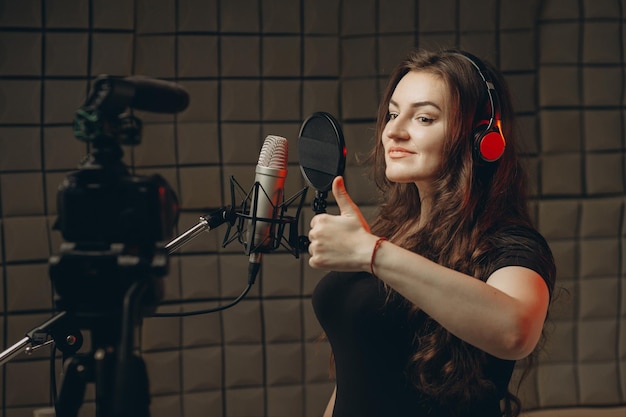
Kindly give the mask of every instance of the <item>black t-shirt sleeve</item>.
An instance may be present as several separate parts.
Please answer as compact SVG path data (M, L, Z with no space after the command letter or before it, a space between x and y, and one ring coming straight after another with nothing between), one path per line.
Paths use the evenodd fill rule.
M551 251L543 236L533 229L525 228L507 228L499 232L494 238L494 247L492 257L493 261L492 266L487 276L499 269L508 266L520 266L528 268L538 273L545 280L551 295L554 287L556 271L554 259Z

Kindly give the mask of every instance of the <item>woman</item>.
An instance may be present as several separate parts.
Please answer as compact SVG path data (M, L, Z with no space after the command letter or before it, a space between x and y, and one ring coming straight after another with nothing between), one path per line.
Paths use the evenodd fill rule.
M333 271L321 280L313 294L313 307L333 350L336 386L324 416L342 417L465 416L477 417L514 416L519 413L519 400L507 389L515 361L533 353L541 337L555 278L554 262L548 244L532 226L527 207L526 181L516 153L511 100L501 74L475 57L459 51L425 52L415 51L394 70L379 109L376 130L377 143L371 154L374 178L381 192L382 207L370 227L347 193L341 176L335 179L332 190L341 215L321 214L311 219L309 266Z

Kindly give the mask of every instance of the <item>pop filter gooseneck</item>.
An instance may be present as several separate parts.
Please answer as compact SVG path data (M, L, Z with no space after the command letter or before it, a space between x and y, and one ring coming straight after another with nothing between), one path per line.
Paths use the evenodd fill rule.
M326 209L326 200L328 192L332 189L332 183L335 177L343 174L345 169L346 149L343 133L339 124L330 114L323 112L317 112L306 118L301 127L298 142L299 161L302 173L307 183L317 191L313 203L313 209L316 214L324 213Z

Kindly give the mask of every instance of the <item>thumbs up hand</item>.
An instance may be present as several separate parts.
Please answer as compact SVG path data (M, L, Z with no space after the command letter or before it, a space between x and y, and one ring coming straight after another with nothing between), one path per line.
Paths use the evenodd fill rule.
M309 236L310 244L308 249L310 254L309 264L312 268L340 271L369 271L369 265L372 248L378 238L370 233L370 228L360 210L346 191L343 177L339 176L334 179L332 186L332 191L340 211L340 215L320 214L313 217L310 226Z

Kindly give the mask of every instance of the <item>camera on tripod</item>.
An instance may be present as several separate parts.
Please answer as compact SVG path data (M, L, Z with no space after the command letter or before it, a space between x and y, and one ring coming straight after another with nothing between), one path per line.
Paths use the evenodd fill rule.
M123 78L100 76L96 80L91 94L76 114L74 125L75 136L88 144L90 151L77 170L66 177L57 193L58 218L54 228L60 231L64 239L59 254L51 257L49 264L57 309L63 312L62 324L90 331L92 352L85 354L77 354L66 362L65 378L56 405L57 416L77 416L86 382L94 382L98 385L96 402L97 416L148 416L150 401L147 376L144 363L134 352L134 328L144 317L153 313L164 294L163 277L168 273L168 258L165 244L172 236L178 215L178 202L174 192L160 175L134 176L124 163L122 145L138 145L141 141L141 120L129 113L129 109L166 113L182 112L188 103L188 93L176 84L139 76ZM73 345L71 354L78 350Z

